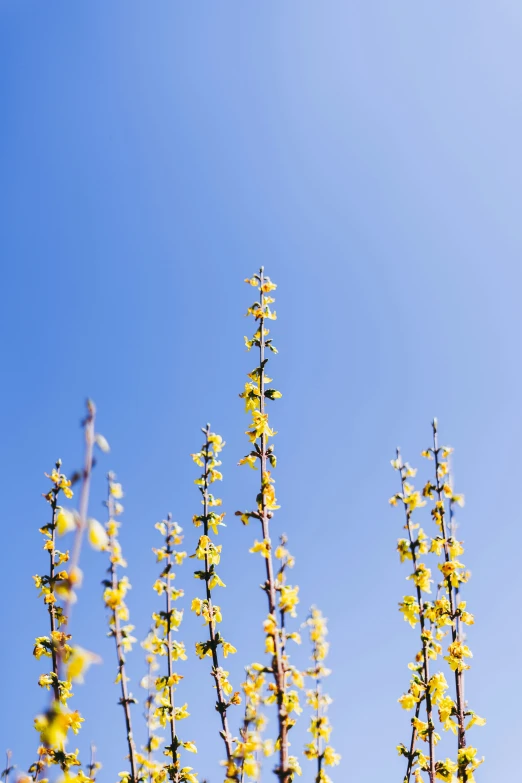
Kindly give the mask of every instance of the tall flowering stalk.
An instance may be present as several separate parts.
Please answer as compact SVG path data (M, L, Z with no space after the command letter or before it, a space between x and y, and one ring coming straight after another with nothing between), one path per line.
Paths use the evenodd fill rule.
M457 763L452 770L457 773L457 779L466 783L474 781L474 771L483 761L477 759L477 749L466 744L466 731L474 725L484 725L486 721L468 708L464 698L464 672L471 667L465 661L472 656L471 650L464 642L462 631L459 634L459 627L474 624L474 616L467 611L467 603L460 600L459 588L469 580L470 574L459 558L464 552L463 544L456 539L454 527L450 522L455 505L464 505L464 496L455 493L450 479L448 459L453 450L450 446L439 446L437 418L432 421L433 445L422 454L429 459L433 459L435 470L434 483L428 481L424 488L424 496L434 500L432 517L440 533L433 542L433 548L438 555L443 554L443 561L438 567L442 573L445 592L444 608L451 631L451 640L444 657L454 674L455 682L455 702L446 696L446 716L451 729L456 732L458 741Z
M197 529L203 526L203 533L199 538L194 557L203 562L203 570L195 570L195 577L204 583L204 598L194 597L191 607L197 616L202 616L208 629L208 640L196 643L196 652L201 659L207 656L212 660L211 674L214 680L217 698L216 709L220 716L221 726L220 734L225 744L227 774L229 778L235 773L235 763L233 759L234 748L228 722L227 711L232 704L239 704L241 700L239 692L235 692L228 679L228 672L223 669L219 661L219 650L220 646L225 658L231 653L236 653L236 648L224 639L216 627L222 620L221 608L213 602L212 591L217 587L225 588L225 585L215 570L220 561L222 545L215 545L210 536L210 532L217 536L219 527L223 525L224 513L216 513L213 508L221 506L221 499L215 498L211 491L211 485L222 478L222 473L217 469L222 465L218 457L225 444L220 436L211 432L209 423L202 429L205 439L200 451L192 454L193 461L203 470L200 477L195 480L202 496L203 514L193 516L193 522Z
M412 579L416 588L416 596L405 596L399 608L412 627L420 624L421 649L413 663L408 666L413 672L408 693L399 698L402 708L409 710L415 708L410 746L398 745L399 753L407 758L408 765L404 780L408 783L413 773L416 782L421 783L423 772L427 772L430 782L437 780L474 783L474 771L482 762L476 759L477 749L466 746L465 731L474 724L483 725L485 721L466 707L463 695L463 671L469 667L464 660L472 655L463 640L461 626L474 624L474 618L466 609L466 603L458 598L459 586L468 580L469 573L457 558L464 552L462 542L457 541L454 529L449 529L449 514L454 505L463 505L463 497L455 493L448 478L449 466L447 460L453 449L437 445L437 422L433 423L433 446L421 453L425 457L435 461L435 482L427 481L421 494L415 490L410 480L417 473L407 463L403 463L399 451L392 465L401 475L401 491L390 499L393 506L400 500L405 508L407 537L399 539L397 548L402 562L412 560L413 572L408 578ZM434 747L440 738L435 730L435 706L438 710L438 718L444 730L453 732L458 737L457 760L435 760ZM412 512L426 505L425 498L435 501L431 514L437 526L437 535L430 540L412 519ZM419 555L435 555L442 578L435 601L429 601L421 594L431 592L431 569L419 560ZM455 675L455 701L447 692L449 688L444 672L429 673L429 660L436 660L442 655ZM417 746L418 739L428 743L429 755L425 755ZM442 642L447 633L449 627L451 640L444 656ZM426 712L426 722L419 719L422 704Z
M241 739L237 741L234 753L235 766L232 774L227 777L225 783L233 783L238 780L242 783L247 779L259 780L260 764L259 758L261 753L267 757L274 753L273 744L270 740L262 741L262 733L266 725L266 717L260 709L264 702L264 691L266 683L266 669L258 662L246 667L246 676L242 686L245 704L243 723L240 732Z
M58 595L64 596L69 578L68 572L59 568L69 560L69 552L62 552L57 549L57 534L67 532L68 529L75 529L77 524L72 512L68 512L59 506L59 497L61 492L67 500L73 497L72 483L65 474L60 472L62 463L58 459L51 474L44 474L51 480L52 488L44 496L51 507L51 521L40 529L44 539L44 549L49 553L49 574L33 577L36 586L44 600L49 615L50 635L48 653L52 663L52 671L40 678L40 685L47 688L52 687L55 702L60 702L60 693L64 686L59 680L59 653L61 645L66 639L58 632L58 628L66 624L67 619L64 614L63 609L57 602Z
M305 746L305 757L317 761L317 772L314 783L331 783L331 779L324 770L324 766L334 766L339 764L341 757L329 743L332 728L326 711L333 700L322 689L322 680L332 672L323 665L329 650L329 644L326 640L327 632L327 623L320 610L314 607L311 611L306 623L309 630L309 636L312 647L312 657L313 665L305 673L314 681L314 688L307 691L307 702L314 711L310 722L309 731L312 736L312 741Z
M174 564L181 565L188 554L175 548L183 542L182 529L169 514L166 519L156 524L156 528L163 537L163 546L152 549L162 567L160 575L153 586L159 596L164 596L164 610L153 613L154 629L149 643L154 654L166 658L167 672L155 678L155 687L158 694L154 717L163 729L168 726L170 733L170 742L165 748L164 753L169 760L168 764L152 776L155 783L162 783L165 771L172 783L197 783L197 774L193 772L192 767L181 767L181 748L194 753L198 752L192 741L183 741L178 737L177 723L189 716L187 703L176 707L175 698L176 687L184 677L174 670L174 663L180 660L188 660L184 643L173 638L173 630L179 629L183 616L183 611L175 608L173 603L183 596L183 590L176 589L173 584L175 577Z
M407 537L399 539L397 547L401 561L411 560L413 571L408 578L413 580L416 596L404 596L400 609L405 619L414 629L419 622L421 650L417 656L415 664L409 665L413 672L408 693L402 696L399 700L404 709L410 709L416 704L416 714L412 721L412 735L409 751L403 746L398 746L409 760L404 781L408 783L416 760L421 768L427 767L430 783L435 781L435 759L434 746L438 737L434 727L432 697L430 686L429 660L436 652L432 631L428 628L426 614L426 604L423 598L423 592L431 593L431 571L418 557L428 553L427 537L420 526L413 522L412 516L415 509L426 505L419 492L415 490L410 480L416 475L417 470L410 467L408 463L403 464L399 449L397 449L396 458L391 465L400 473L401 491L392 498L394 505L399 500L403 505L405 514ZM416 737L428 742L429 754L427 761L421 752L415 749ZM419 719L421 703L425 701L426 724Z
M68 710L68 702L72 695L72 685L74 681L82 682L84 670L98 657L78 646L71 646L71 635L63 629L68 623L76 589L81 583L79 564L83 534L86 529L93 530L98 523L87 518L91 475L93 464L93 449L96 441L102 450L108 450L108 445L103 437L95 434L95 405L88 400L87 414L83 422L85 441L85 460L82 474L75 474L70 481L61 470L61 460L57 461L51 474L46 474L52 486L44 495L51 508L51 520L39 530L44 538L44 549L49 553L49 573L32 577L47 608L49 620L49 635L36 637L33 653L37 660L43 657L51 659L52 670L40 676L38 685L52 691L52 700L49 709L35 719L35 727L40 735L41 746L38 750L38 760L31 765L29 772L33 780L37 780L47 765L58 765L69 778L88 779L81 770L72 775L71 770L81 766L77 751L68 753L65 748L70 730L77 735L84 720L78 711ZM79 511L59 505L62 495L69 501L73 496L72 484L82 478ZM74 531L75 535L72 553L57 549L57 536Z
M128 623L129 611L125 601L126 595L131 586L127 576L119 576L118 568L126 568L127 564L123 557L118 535L120 524L116 518L124 511L120 501L123 496L123 490L114 473L110 472L107 477L107 500L108 520L106 524L105 541L100 534L99 547L108 550L110 562L108 579L104 581L105 590L103 596L105 605L109 612L109 635L114 639L117 658L117 672L116 683L120 683L121 695L120 700L123 710L130 771L122 776L126 783L138 783L138 770L135 744L130 706L137 702L129 690L125 655L132 650L132 644L137 640L131 635L135 627Z
M154 633L152 630L141 644L146 653L147 673L140 683L141 687L147 691L147 695L144 701L144 710L143 715L147 730L147 739L141 753L137 754L139 766L139 776L141 780L148 779L149 783L153 783L162 768L154 759L154 754L160 746L162 739L156 732L160 724L155 715L155 708L156 680L154 673L160 669L154 650Z
M267 649L272 655L271 673L274 681L270 687L272 698L277 703L279 764L275 771L281 783L291 781L298 770L297 760L289 755L288 733L293 723L289 713L299 709L293 694L287 694L287 676L290 670L285 652L285 647L287 636L283 625L277 618L278 609L293 612L297 599L297 589L279 584L276 575L270 535L270 524L274 513L279 507L275 498L274 481L268 466L275 469L276 459L270 439L276 434L270 426L265 401L281 398L281 393L273 388L266 388L270 381L266 374L267 352L277 353L269 334L267 322L276 319L276 314L270 307L274 300L271 294L277 286L261 270L246 282L257 289L259 296L246 313L255 319L256 330L250 339L245 337L247 350L258 348L258 364L248 376L249 380L240 396L244 399L247 412L251 412L252 421L247 434L252 445L251 451L238 463L248 465L254 469L260 464L261 478L256 511L236 512L245 524L252 518L257 519L261 525L262 540L256 542L250 551L261 555L265 559L266 579L263 586L268 602L268 615L265 625Z

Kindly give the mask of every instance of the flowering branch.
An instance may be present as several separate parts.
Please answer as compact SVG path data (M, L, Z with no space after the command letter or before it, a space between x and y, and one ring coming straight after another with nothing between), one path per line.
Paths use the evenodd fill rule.
M412 678L408 694L399 700L404 709L410 709L416 702L417 706L415 717L412 721L412 737L408 759L408 763L405 781L409 782L415 758L415 740L419 733L423 739L427 738L429 749L428 771L430 783L435 783L434 730L432 700L430 689L429 659L431 636L426 627L425 606L422 595L422 591L430 592L431 570L418 561L418 554L426 554L428 550L425 533L421 528L415 538L414 532L418 527L412 520L413 510L426 504L408 480L418 472L407 464L402 463L400 451L397 447L396 459L392 461L392 466L399 471L401 482L401 492L394 496L394 500L401 500L404 506L408 539L400 539L397 546L402 562L406 559L412 559L413 571L411 578L415 584L417 601L410 596L405 596L400 606L406 620L415 628L418 619L420 624L421 652L422 663ZM420 702L423 698L426 704L427 725L425 729L419 719Z
M222 729L220 733L225 745L227 774L230 778L235 772L232 741L228 723L227 711L231 704L239 704L241 700L239 692L233 693L233 688L228 679L228 673L219 664L218 649L221 645L225 657L237 651L230 643L226 642L216 628L222 617L220 607L212 602L212 590L216 587L226 587L214 569L220 562L222 545L216 546L209 536L210 528L216 536L219 526L223 526L224 513L218 514L210 509L221 504L221 500L214 497L210 490L211 484L223 478L218 468L221 464L217 456L225 445L220 436L211 432L209 423L202 431L205 436L205 441L200 451L191 455L193 459L203 470L202 474L195 482L202 495L203 515L194 515L193 520L195 527L203 527L203 534L199 539L196 551L193 556L203 561L204 569L195 571L195 576L205 583L205 599L195 598L192 602L192 609L197 615L203 617L208 627L209 641L196 644L196 649L200 659L208 655L213 660L211 674L214 680L217 696L216 709L220 716Z
M180 566L188 553L173 549L183 541L182 528L174 521L169 513L166 519L154 525L164 537L164 543L162 547L154 549L158 562L165 562L159 577L153 586L159 595L165 594L165 610L154 614L155 632L150 640L153 653L167 658L167 675L157 677L155 683L158 693L158 705L153 715L164 729L169 723L170 743L164 751L171 761L165 769L172 783L197 783L197 776L190 767L180 767L180 747L196 754L197 750L193 742L180 740L177 734L177 722L189 716L187 702L179 707L175 707L175 687L184 677L174 671L174 662L187 659L184 643L173 639L171 630L179 628L183 617L183 611L174 608L172 603L184 595L183 591L175 589L172 584L176 574L172 570L174 562ZM161 773L157 776L158 783L162 780Z
M236 770L233 775L228 775L225 783L232 783L238 779L240 783L244 783L246 777L256 781L259 777L260 765L257 757L261 748L266 756L273 754L273 744L269 740L262 742L261 735L266 723L266 719L259 709L263 702L263 692L266 681L265 669L261 664L255 663L246 668L246 677L242 685L245 701L245 710L242 728L240 729L241 741L237 742L234 757L239 766L239 779Z
M138 779L137 771L136 750L133 732L130 705L137 702L129 692L125 664L125 654L131 651L132 645L136 640L132 635L135 626L127 623L129 616L128 608L125 602L126 595L131 586L126 576L119 578L117 569L126 567L118 537L118 530L121 524L114 518L122 513L123 508L119 501L123 496L121 484L117 482L115 474L111 472L107 475L108 482L107 501L108 517L105 541L100 534L99 547L108 549L110 561L109 572L110 578L104 582L104 602L110 613L109 625L110 635L114 638L118 665L116 683L120 682L121 692L120 704L123 706L130 773L126 779L127 783L137 783Z
M417 588L417 597L405 596L400 606L406 620L413 626L420 622L422 648L414 663L409 665L413 672L409 692L398 699L404 709L416 708L415 716L412 720L412 736L409 750L403 745L398 746L399 753L407 757L408 767L404 780L408 783L413 771L416 783L422 782L422 771L427 771L431 781L437 779L453 783L455 774L462 783L474 782L473 771L483 762L476 759L476 749L465 745L465 731L474 724L483 725L486 721L465 707L463 696L463 671L469 667L464 660L472 655L469 649L463 642L461 626L473 624L474 618L466 609L466 603L458 599L458 587L470 577L464 566L457 558L464 552L462 543L456 540L453 520L447 528L445 501L449 498L451 515L455 504L463 505L463 497L454 493L448 477L449 469L447 459L453 449L437 445L437 422L433 423L433 447L422 452L422 456L435 460L435 484L428 480L421 494L415 490L409 479L417 473L407 463L403 464L399 451L392 465L401 474L401 491L391 498L390 503L395 506L399 499L405 507L408 538L400 539L397 547L402 562L409 558L413 563L413 572L410 577ZM458 736L457 762L450 759L435 761L433 749L440 737L434 730L434 706L438 706L438 717L445 731L450 730ZM440 641L446 636L445 625L451 628L451 639L444 657L455 674L456 702L446 693L449 687L443 672L429 674L428 659L435 660L444 653ZM427 536L412 520L413 511L426 505L424 498L434 499L431 514L438 528L438 535L428 544ZM418 557L429 552L444 559L438 565L443 577L434 602L423 600L420 592L430 592L431 571ZM415 745L418 738L430 744L430 756L426 757ZM426 704L427 722L419 720L421 703ZM467 727L463 721L469 716Z
M79 512L58 506L58 498L61 491L68 500L73 497L72 484L81 477L76 473L71 480L60 472L61 460L57 461L52 473L48 477L54 486L44 496L52 508L51 522L39 530L45 538L44 549L49 552L50 562L49 574L34 577L35 584L47 607L50 619L50 636L37 637L33 653L36 658L49 657L52 661L52 671L39 677L40 686L53 690L53 699L49 710L35 719L35 728L39 733L42 744L38 752L38 759L30 768L30 773L35 781L48 764L58 765L67 776L72 767L80 766L77 752L65 753L65 744L69 730L77 734L84 720L78 711L67 711L67 703L72 695L71 688L73 681L83 682L83 673L89 664L97 660L96 656L79 647L70 646L71 636L60 629L70 621L70 610L75 597L74 588L82 582L79 561L83 532L87 525L90 480L93 464L93 448L96 441L102 450L108 450L108 445L103 437L95 434L95 407L92 401L87 401L87 414L83 422L85 437L85 454ZM71 531L75 531L72 557L68 551L62 552L56 548L56 534L61 535ZM70 562L68 570L57 570L62 564ZM65 609L57 603L58 599L65 600Z
M425 496L432 498L436 495L432 516L440 531L440 535L432 542L438 554L443 553L445 559L439 566L443 576L446 593L445 601L447 614L451 628L451 640L445 658L455 676L455 704L448 697L448 722L453 729L454 724L449 715L456 716L456 730L458 741L457 763L453 767L453 771L457 773L458 780L467 783L474 780L473 771L484 761L476 759L477 749L466 746L466 732L472 725L485 725L485 720L466 708L464 697L464 671L470 668L464 659L472 657L470 649L464 642L460 626L474 624L474 617L466 609L466 602L459 599L459 586L469 580L470 575L458 558L464 551L463 543L456 539L452 517L454 505L464 505L464 497L454 492L449 474L449 464L448 459L453 450L449 447L441 447L438 443L438 427L437 418L432 421L433 447L423 452L423 456L434 460L435 474L434 484L428 482L424 489ZM445 500L449 500L450 508L450 525L447 524ZM465 719L469 715L470 721L465 726Z
M255 470L258 460L261 466L261 485L257 500L257 510L249 512L237 512L245 525L251 517L259 520L263 538L261 542L256 541L250 551L260 553L265 560L266 578L263 588L267 596L269 613L264 627L267 637L267 651L272 654L271 672L275 681L271 687L273 699L277 702L279 765L275 771L281 783L290 783L298 769L297 759L289 756L288 732L293 723L288 716L290 711L299 709L293 694L288 699L286 692L288 667L284 650L284 629L277 624L276 613L278 608L277 593L278 587L275 575L270 536L270 521L278 508L272 479L268 464L275 469L276 461L273 447L268 440L276 434L270 427L265 404L266 399L275 400L282 396L280 392L266 386L271 380L266 376L267 350L277 353L271 338L267 339L269 331L266 327L267 320L276 320L276 314L269 306L275 301L270 294L277 286L261 270L246 282L259 291L259 299L246 312L256 320L257 328L252 338L244 338L248 350L255 346L259 351L259 364L250 374L241 397L245 400L246 410L252 412L251 430L246 431L253 448L238 464L246 464ZM297 588L291 588L295 596Z
M317 774L315 778L315 783L331 783L331 779L325 772L323 765L334 766L339 764L341 757L329 744L329 740L332 729L326 712L332 700L322 689L322 680L331 673L323 664L328 654L329 646L326 637L328 632L326 621L319 609L313 608L306 623L309 629L309 635L312 646L312 656L313 666L305 672L314 682L314 690L307 690L307 703L314 709L314 714L311 719L309 730L312 736L312 742L305 745L305 756L309 759L317 759Z
M87 412L83 422L85 442L85 454L76 530L70 562L70 568L69 572L71 583L67 596L65 607L65 623L69 622L74 595L72 588L75 583L80 577L78 572L80 555L84 533L88 525L88 509L91 477L94 464L93 457L94 445L98 439L102 450L108 450L108 446L102 436L97 438L95 431L96 408L93 401L89 399L86 403Z
M160 744L161 738L154 733L158 727L158 723L154 713L156 681L152 674L159 669L153 645L154 634L153 630L142 643L142 647L146 650L147 675L141 681L140 685L147 690L147 696L144 703L144 711L143 715L147 729L147 743L142 747L143 753L138 755L138 760L140 764L139 773L140 779L148 778L149 783L153 783L155 775L161 768L154 762L153 754L158 748Z

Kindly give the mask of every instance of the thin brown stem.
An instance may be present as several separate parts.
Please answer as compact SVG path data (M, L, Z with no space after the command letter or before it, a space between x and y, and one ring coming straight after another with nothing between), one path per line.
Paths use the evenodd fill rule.
M87 400L87 414L83 422L85 437L85 455L79 506L79 521L74 540L69 570L71 580L76 579L79 563L80 555L84 533L87 527L87 518L93 462L93 454L95 439L95 423L96 409L94 404L91 400ZM65 608L66 623L70 621L72 601L72 595L70 591Z
M55 603L52 601L47 605L50 619L51 639L51 651L53 674L53 693L55 702L59 702L59 659L54 640L57 628ZM50 565L49 575L50 581L50 588L54 594L55 576L55 556L56 534L56 523L59 487L55 486L52 491L52 499L51 506L52 510L51 529L51 537L52 547L49 551ZM56 469L60 471L61 465L61 461L56 461Z
M211 647L213 667L211 672L216 686L217 698L216 708L220 715L222 727L221 735L225 745L227 761L231 761L233 753L232 742L228 724L227 711L229 704L225 697L220 676L213 605L209 581L211 577L209 557L206 553L204 558L205 570L205 589L209 615L209 620L208 624ZM209 533L209 486L210 470L209 466L210 460L210 427L208 423L204 431L206 440L205 439L204 453L203 516L204 533L207 537Z
M82 423L84 428L85 448L79 506L79 520L74 539L72 554L69 563L69 588L62 617L63 624L70 625L73 597L73 589L79 578L79 563L83 537L84 532L87 526L87 519L90 490L90 486L93 464L93 454L95 439L95 426L96 408L92 400L88 399L86 403L87 413ZM60 673L64 663L64 650L65 638L63 638L57 648L57 663L59 679L63 679Z
M407 769L406 774L404 778L404 783L409 783L411 775L413 764L414 759L413 758L417 736L417 730L413 724L412 727L412 733L409 752ZM418 719L419 717L421 705L420 699L417 703L415 711L415 719Z
M87 413L83 422L85 443L85 451L79 507L79 520L74 539L73 548L69 568L69 588L62 617L63 623L69 625L71 616L73 596L73 589L79 577L79 564L83 535L87 525L87 519L90 489L90 485L93 463L93 454L95 439L95 423L96 409L94 404L91 400L87 400ZM56 652L58 679L63 679L60 673L64 662L64 639L62 639ZM55 690L55 701L58 701L57 691L58 685Z
M136 751L132 727L130 708L132 701L128 692L122 631L118 607L112 608L111 627L115 642L118 665L118 673L121 690L121 697L120 702L124 711L127 744L129 753L129 761L131 769L131 783L137 783ZM114 534L110 533L109 538L111 587L114 592L118 591L119 582L117 572L117 563L116 563ZM109 476L109 484L107 505L109 521L113 519L114 513L114 503L110 488L111 473Z
M449 547L447 539L447 531L443 484L441 482L439 474L440 460L440 449L438 445L437 423L435 419L432 424L433 430L433 452L435 463L435 470L436 490L439 503L439 509L441 530L444 541L444 550L445 562L449 563L451 559ZM458 748L462 749L466 747L466 740L464 720L463 675L457 668L455 672L457 724ZM456 612L456 607L454 591L449 576L446 580L446 587L450 604L451 616L454 622L451 627L452 641L456 643L459 639L457 626L455 622Z
M322 715L321 714L321 698L322 692L320 672L321 670L320 662L318 657L317 644L315 644L313 658L315 665L316 697L317 701L316 718L318 728L319 730ZM318 731L316 739L317 763L317 772L316 783L320 783L323 760L324 756L322 744L322 740L320 732Z
M151 724L152 720L153 694L151 686L152 674L152 662L149 658L148 665L148 674L147 678L148 688L148 692L146 704L146 716L145 714L147 725L147 749L148 773L149 783L152 783L152 729Z
M169 682L168 686L170 707L171 711L170 716L170 732L172 756L172 770L170 774L172 782L177 783L179 776L179 763L177 750L178 746L178 741L176 733L176 727L175 708L173 676L172 643L172 605L170 583L170 575L172 568L172 538L173 534L172 527L172 517L170 513L167 516L167 531L166 540L167 562L165 572L167 585L165 590L166 598L167 632L167 666Z
M286 675L283 658L280 634L276 631L274 642L275 652L274 656L273 671L277 692L279 738L280 742L278 775L282 783L287 783L291 775L288 760L288 717L285 706L284 700L286 685ZM262 266L259 273L260 281L260 294L261 316L259 320L259 371L260 413L265 415L265 328L263 287L264 283L264 270ZM273 513L267 509L263 490L263 482L267 472L267 437L263 431L260 438L261 481L260 506L259 513L262 529L263 539L270 542L270 527L269 522ZM268 600L269 613L276 617L276 590L271 547L269 543L267 556L265 560L266 566L266 584L265 589Z
M428 739L430 759L429 775L430 783L435 783L434 732L434 726L432 716L432 706L431 695L429 689L429 667L428 642L425 633L425 625L424 604L420 586L416 584L417 601L419 608L419 619L421 631L421 636L423 663L423 674L425 689L426 708L428 728ZM411 554L413 565L413 571L417 572L417 566L416 543L413 538L411 522L411 511L408 505L404 503L406 519L406 527L408 534ZM401 488L403 497L405 497L405 488L406 480L405 469L401 462L400 450L397 448L397 459L399 462L399 468L401 480ZM409 782L409 775L411 775L413 750L410 754L408 766L409 773L407 779ZM413 725L412 736L416 733Z

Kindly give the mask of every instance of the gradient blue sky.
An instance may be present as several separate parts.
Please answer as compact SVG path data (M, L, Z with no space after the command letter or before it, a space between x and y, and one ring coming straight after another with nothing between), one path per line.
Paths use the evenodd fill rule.
M28 767L36 747L31 718L46 703L35 682L41 667L31 660L33 637L48 629L30 577L45 567L36 528L47 520L44 473L60 455L69 471L81 460L80 419L87 394L99 405L99 427L113 447L97 469L90 513L102 516L103 473L114 469L127 489L123 544L134 588L128 602L140 636L145 635L152 598L154 523L170 510L187 531L187 548L195 546L190 520L199 505L190 453L200 445L199 427L208 420L225 437L223 498L229 524L223 535L224 633L240 648L230 672L237 683L242 665L259 657L262 565L246 552L257 530L238 526L232 511L252 503L255 474L234 467L245 450L246 419L237 395L254 360L243 351L244 313L252 294L241 281L262 264L279 285L274 337L280 350L269 373L285 395L273 410L279 457L277 489L282 508L274 528L289 534L304 609L315 601L330 618L334 743L345 759L334 781L398 781L404 769L394 747L409 736L408 717L395 702L406 687L416 637L395 610L409 584L393 550L403 519L387 505L398 479L388 464L398 443L413 464L429 442L431 416L438 415L443 440L456 446L455 477L468 502L459 516L473 578L465 594L478 620L468 637L475 656L465 690L472 707L489 721L471 737L488 759L477 780L507 780L520 738L520 608L521 335L522 7L514 0L407 1L195 2L110 0L70 3L0 0L0 20L2 324L3 354L2 412L3 556L0 743L13 749L18 765ZM71 627L78 642L102 655L107 665L93 668L75 700L87 718L78 746L96 743L105 766L99 782L112 781L125 765L121 709L112 683L114 652L104 635L100 588L104 557L87 551L83 563L86 579ZM201 778L218 783L220 749L207 664L192 659L185 667L191 717L183 728L201 747L195 762ZM136 695L143 665L138 647L129 665ZM182 637L191 645L200 626L187 618ZM190 596L197 590L188 565L180 579ZM297 751L304 740L304 724L293 742ZM252 610L258 625L249 628L244 617Z

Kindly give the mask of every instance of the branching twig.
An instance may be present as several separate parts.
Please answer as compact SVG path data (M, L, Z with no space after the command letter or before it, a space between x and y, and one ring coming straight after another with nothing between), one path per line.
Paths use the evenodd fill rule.
M125 652L131 649L131 643L136 640L129 634L133 629L131 625L122 626L122 621L128 620L128 611L125 601L125 595L130 586L126 577L119 579L117 571L117 567L125 564L123 560L117 534L119 524L115 518L117 512L115 501L122 496L121 485L115 482L115 477L114 473L109 473L107 501L108 517L107 528L110 563L109 571L110 579L105 583L106 589L104 595L105 603L110 611L110 622L111 634L115 641L118 669L117 683L119 680L121 691L120 703L123 707L130 769L130 783L138 783L136 751L130 707L136 701L129 692L125 663Z

